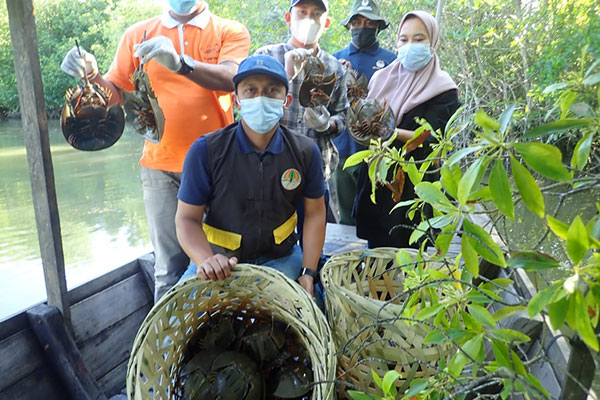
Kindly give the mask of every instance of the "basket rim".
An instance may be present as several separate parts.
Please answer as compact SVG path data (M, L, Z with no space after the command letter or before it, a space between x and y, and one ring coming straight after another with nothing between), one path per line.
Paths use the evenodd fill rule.
M275 282L283 288L281 296L285 296L285 291L293 291L292 303L296 304L300 302L301 317L278 304L273 304L272 313L289 325L299 334L304 333L310 336L301 338L305 345L319 344L325 360L320 359L314 351L309 348L311 362L318 361L324 374L319 378L322 382L314 393L320 392L320 399L329 399L333 394L334 389L333 383L337 361L333 336L323 313L305 290L301 286L273 268L241 263L231 268L232 274L230 278L220 281L208 281L194 276L180 282L169 290L152 308L142 323L135 337L127 368L127 395L129 399L137 398L136 384L146 339L150 331L160 319L165 308L176 303L179 299L189 295L190 290L227 290L234 280L244 278L256 278ZM200 301L203 297L197 297L188 301Z

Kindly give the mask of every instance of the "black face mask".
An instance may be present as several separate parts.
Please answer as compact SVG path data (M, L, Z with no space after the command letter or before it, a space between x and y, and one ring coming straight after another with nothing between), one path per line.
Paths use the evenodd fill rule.
M378 28L358 28L352 29L350 31L352 38L352 42L357 48L362 49L367 48L371 46L375 43L378 32Z

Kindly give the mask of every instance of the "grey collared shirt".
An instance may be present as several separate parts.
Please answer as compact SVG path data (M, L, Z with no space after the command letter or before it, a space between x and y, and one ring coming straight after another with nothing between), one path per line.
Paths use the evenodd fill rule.
M290 93L293 97L292 103L284 113L281 123L289 129L314 139L320 150L323 162L323 174L326 181L337 168L339 160L338 152L332 140L344 130L345 125L346 111L348 107L344 68L336 58L319 48L318 56L325 65L325 74L336 73L337 81L329 101L327 108L337 128L333 131L321 133L307 127L303 120L305 108L299 103L298 96L301 84L304 78L303 70L290 82ZM288 51L295 49L290 40L288 42L265 46L258 49L254 54L266 54L278 59L284 65L284 54Z

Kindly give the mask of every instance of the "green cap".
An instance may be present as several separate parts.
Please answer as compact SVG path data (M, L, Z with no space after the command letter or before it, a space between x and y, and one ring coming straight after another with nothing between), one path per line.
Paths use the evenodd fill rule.
M380 25L380 30L386 29L388 27L389 23L384 19L380 16L380 10L378 5L375 0L354 0L353 6L350 14L347 18L342 21L342 25L348 28L348 24L353 17L357 15L361 15L368 19L378 21Z

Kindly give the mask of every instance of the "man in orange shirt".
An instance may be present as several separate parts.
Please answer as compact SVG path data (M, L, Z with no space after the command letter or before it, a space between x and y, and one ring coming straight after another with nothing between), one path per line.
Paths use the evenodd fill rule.
M116 55L106 76L99 75L95 57L82 49L73 48L66 55L61 66L63 71L77 78L83 78L85 73L91 81L112 90L112 102L122 102L122 90L133 91L132 76L141 61L153 87L154 92L165 117L164 134L159 144L146 140L140 163L145 206L152 241L156 257L155 270L155 302L178 280L190 262L177 241L174 221L177 205L177 198L184 158L194 140L206 133L217 130L233 122L232 104L233 78L237 71L239 62L248 56L250 38L247 29L237 21L227 20L211 14L205 0L168 0L170 9L162 15L135 24L127 29L120 42Z

